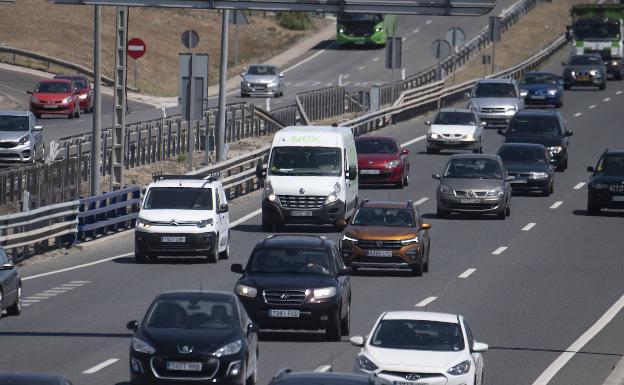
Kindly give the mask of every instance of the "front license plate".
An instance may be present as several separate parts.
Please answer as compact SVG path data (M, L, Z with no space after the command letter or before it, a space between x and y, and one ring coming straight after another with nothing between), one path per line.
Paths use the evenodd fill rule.
M367 175L380 174L380 170L376 169L360 169L360 174L365 175Z
M589 77L578 77L577 80L580 81L588 81L590 80Z
M529 98L533 99L538 100L544 100L546 97L543 95L533 95Z
M162 236L161 238L161 242L164 243L185 243L186 239L184 236Z
M48 109L52 109L56 108L56 105L44 105L44 108Z
M511 184L526 184L527 182L527 180L525 179L515 179L511 181Z
M367 256L372 257L391 257L392 255L392 251L390 250L368 250L367 252Z
M419 383L413 382L399 381L395 381L394 380L393 385L426 385L429 383L417 382Z
M361 45L365 44L365 41L355 41L354 45L355 44L357 45Z
M460 199L460 203L466 204L470 204L479 203L481 202L481 200L476 198L467 198L465 199Z
M269 310L269 317L282 318L299 318L300 314L300 310L288 310L277 309L273 309Z
M612 196L612 201L623 202L624 202L624 195L615 195L617 196Z
M303 217L311 217L313 213L311 212L313 211L292 211L291 214L292 216Z
M445 144L450 145L458 145L462 142L456 141L444 141Z
M202 363L200 362L179 362L167 361L166 366L167 370L180 371L191 371L198 372L202 370Z

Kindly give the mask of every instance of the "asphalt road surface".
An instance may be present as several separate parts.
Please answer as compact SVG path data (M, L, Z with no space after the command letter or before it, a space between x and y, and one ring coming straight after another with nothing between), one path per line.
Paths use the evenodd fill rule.
M482 217L465 217L442 220L435 217L435 191L438 183L430 175L441 171L448 155L426 155L424 117L373 133L394 136L411 151L410 185L404 189L361 189L360 198L418 202L427 222L432 224L431 270L421 278L393 272L367 273L353 277L351 335L365 335L381 311L419 309L463 314L469 320L477 339L491 345L485 356L485 384L524 385L564 385L601 384L624 353L622 341L624 277L622 222L624 214L613 212L592 218L585 214L587 165L594 165L604 148L624 148L624 135L619 118L624 100L624 82L609 82L606 91L578 90L565 91L565 104L561 111L575 135L571 139L569 169L556 175L555 192L549 197L513 196L511 216L504 221ZM232 202L230 215L236 226L232 229L231 258L215 265L194 259L160 258L156 264L139 265L133 264L133 232L99 241L80 252L23 267L25 308L21 316L0 318L0 370L62 373L78 385L125 384L129 379L128 352L131 335L124 327L128 320L140 319L155 295L166 290L199 289L232 290L238 275L229 272L230 263L245 263L253 245L268 234L262 232L258 212L260 198L258 192ZM265 384L278 369L310 370L330 364L334 371L351 371L357 351L344 336L341 342L325 342L323 333L271 333L261 333L258 384ZM484 141L486 153L495 153L503 139L492 130L487 130ZM314 227L287 227L287 232L321 232L336 241L339 233ZM544 68L558 73L565 53L556 55ZM612 317L601 318L611 308Z

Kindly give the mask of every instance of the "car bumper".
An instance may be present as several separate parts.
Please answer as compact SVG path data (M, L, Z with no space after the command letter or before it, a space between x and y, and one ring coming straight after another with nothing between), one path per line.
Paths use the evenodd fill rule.
M487 127L506 127L509 123L509 122L514 116L515 112L503 113L481 113L481 112L477 114L480 120L485 122Z
M280 91L280 85L261 87L255 88L244 83L241 83L241 93L251 96L273 96Z
M178 256L207 255L216 246L216 232L194 233L155 233L142 231L137 228L135 230L135 252L143 254L148 254L167 256ZM162 242L162 238L167 236L176 237L184 237L184 242Z
M422 257L422 244L417 244L407 245L397 249L391 249L392 255L383 257L377 256L373 256L374 252L379 251L389 251L381 247L375 250L358 246L357 243L343 241L341 245L341 252L344 263L349 266L359 268L369 268L382 269L386 268L395 269L411 269L417 265Z
M33 159L34 152L30 145L19 145L14 147L8 148L0 148L0 162L31 162Z
M600 78L590 77L586 79L580 78L575 78L569 77L565 79L564 78L564 83L569 86L575 85L596 86L600 85L604 83L605 79L601 77Z
M35 114L67 114L73 112L73 104L54 104L52 105L35 103L31 103L30 108L31 112Z
M551 95L544 96L540 96L528 95L525 99L525 105L536 106L551 105L560 104L562 96L560 95L551 96Z
M464 213L499 213L505 211L504 199L503 197L481 198L467 198L443 196L439 195L437 200L438 208L451 212ZM472 199L472 202L461 201L466 199Z
M449 140L431 139L427 139L427 147L431 149L480 149L480 142L473 140Z
M613 192L609 190L605 189L599 190L588 190L588 201L595 207L601 208L620 209L624 209L624 192Z
M367 185L368 184L394 184L398 183L402 181L404 176L404 172L403 167L385 168L368 168L360 167L358 173L359 171L359 184Z
M465 374L457 376L453 376L440 371L437 372L433 371L430 372L414 371L420 375L418 382L409 381L405 379L405 375L410 374L415 372L397 372L388 370L388 371L379 369L375 371L376 385L387 385L410 384L417 385L421 383L429 385L475 385L475 371L472 364L470 370ZM370 375L371 373L363 370L359 368L356 361L354 372L360 374ZM401 376L398 374L404 374L405 374Z
M335 224L340 220L345 219L345 203L339 200L332 203L326 204L319 208L313 209L297 209L285 208L280 204L278 200L272 202L265 198L262 202L262 217L275 224L285 224L289 223L298 224Z
M552 180L551 178L541 179L530 179L517 179L510 182L511 187L513 192L521 192L542 191L550 186Z
M350 36L347 34L342 33L337 33L336 42L340 45L354 44L355 45L364 45L371 44L384 46L386 42L386 35L382 32L378 32L380 33L375 33L367 37L355 36Z

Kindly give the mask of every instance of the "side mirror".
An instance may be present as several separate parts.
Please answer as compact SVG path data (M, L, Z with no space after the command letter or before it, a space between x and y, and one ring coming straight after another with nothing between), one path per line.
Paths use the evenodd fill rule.
M404 148L400 150L400 155L407 155L409 154L409 150Z
M427 223L423 223L420 228L422 230L429 230L431 227L431 225Z
M256 323L251 322L253 323L249 323L247 329L248 334L254 333L258 333L259 332L259 328Z
M15 267L14 264L9 262L10 263L6 263L0 266L0 270L10 270L14 268Z
M425 120L425 125L429 126L433 123L431 121L427 120L426 122Z
M243 268L242 264L232 264L231 267L231 272L237 273L239 274L243 274Z
M264 165L258 164L256 167L256 177L259 179L264 179L266 176L266 171L263 166Z
M240 75L242 77L244 77L245 73L246 72L241 72Z
M42 131L43 127L40 125L36 125L33 127L33 131Z
M432 174L432 178L435 179L440 180L441 178L439 174Z
M595 167L589 166L588 165L587 170L588 172L592 172L593 173L595 171L594 168Z
M229 205L226 203L222 204L221 204L217 211L219 213L224 213L229 211Z
M131 320L133 321L128 322L126 326L127 329L129 330L136 331L138 328L138 322L135 320Z
M350 340L351 344L355 346L363 347L365 343L365 341L364 337L360 336L354 336L350 338Z
M357 177L357 168L354 166L349 166L347 173L347 178L350 180L355 180Z
M508 175L505 179L506 182L509 182L515 180L515 176L510 176Z
M89 83L89 89L92 90L94 89L94 84L93 83Z
M346 267L338 271L338 276L345 276L352 275L353 273L353 271L351 267Z
M566 130L565 135L566 136L573 136L573 132L570 130Z
M29 90L25 92L28 93L26 94L32 95L33 93L34 92Z
M472 352L481 353L482 353L487 351L489 347L487 344L474 341L472 348Z
M341 229L344 229L347 225L348 220L342 219L337 221L337 227Z

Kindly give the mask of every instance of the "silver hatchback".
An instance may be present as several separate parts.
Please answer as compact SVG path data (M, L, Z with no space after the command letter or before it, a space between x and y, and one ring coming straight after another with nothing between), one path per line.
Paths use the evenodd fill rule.
M284 90L284 84L283 75L275 65L251 65L245 72L241 73L241 97L250 96L274 96L276 97L283 96Z
M42 132L42 126L38 125L35 117L32 112L28 111L6 110L0 110L0 162L16 162L27 163L45 160L45 150Z

